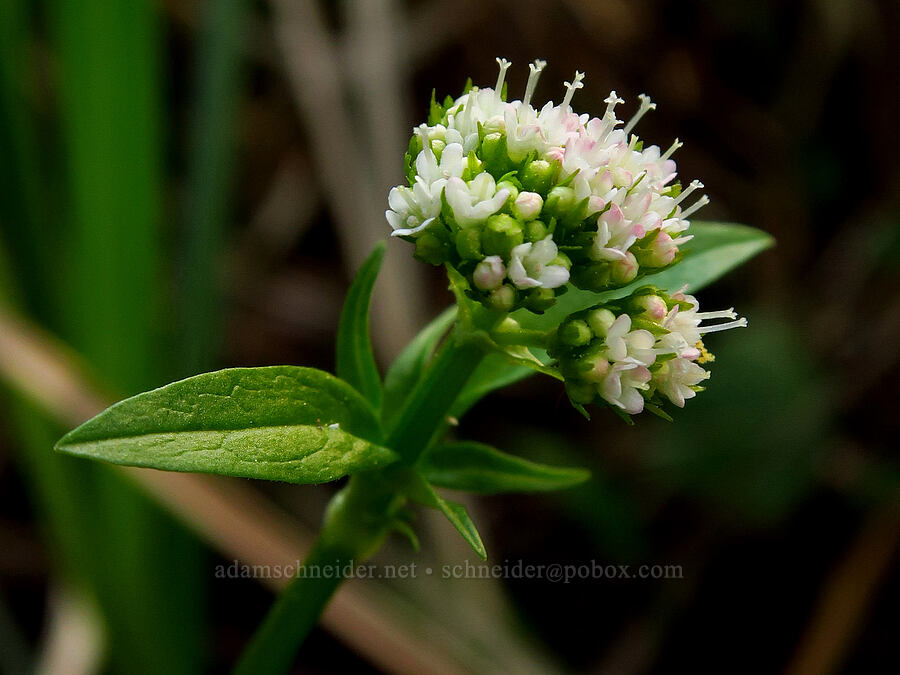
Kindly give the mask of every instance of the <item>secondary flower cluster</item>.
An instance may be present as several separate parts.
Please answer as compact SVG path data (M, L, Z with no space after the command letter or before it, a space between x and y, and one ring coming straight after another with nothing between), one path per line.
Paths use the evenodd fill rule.
M550 351L565 379L567 393L575 406L604 402L626 414L639 414L646 406L655 411L667 401L680 407L702 389L701 384L710 374L701 366L715 359L704 347L702 340L704 334L748 325L746 319L738 318L733 309L701 313L696 298L681 292L669 295L653 287L643 287L628 297L569 316L557 329ZM727 322L703 326L703 321L728 318Z
M553 304L558 290L570 281L579 288L601 291L627 284L644 272L670 266L677 258L679 244L688 240L689 216L709 201L705 195L684 209L684 201L703 184L695 181L682 191L671 156L681 145L677 140L663 153L658 146L645 147L632 131L643 115L656 106L642 94L638 110L623 127L614 110L623 101L612 91L602 118L575 113L569 105L576 90L583 87L584 74L576 72L559 106L550 101L538 110L531 101L545 62L533 62L523 99L506 102L504 80L510 62L499 58L500 74L494 88L469 88L461 97L432 103L428 124L416 127L407 156L408 185L392 188L386 215L395 235L416 242L416 257L432 264L449 263L467 277L479 302L505 312L522 306L539 313Z

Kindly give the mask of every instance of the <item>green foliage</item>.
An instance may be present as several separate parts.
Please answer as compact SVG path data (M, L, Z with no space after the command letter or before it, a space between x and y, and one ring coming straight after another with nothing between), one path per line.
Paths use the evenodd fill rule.
M301 483L320 483L389 463L396 456L379 444L381 430L372 409L348 384L324 372L308 368L279 366L251 369L229 369L192 377L120 402L65 436L57 445L56 450L119 464Z
M458 315L455 306L446 310L421 330L396 358L390 367L385 377L382 416L383 424L388 428L392 425L409 394L424 375L425 370L439 342L446 334Z
M447 519L482 560L487 560L487 553L480 535L463 505L441 497L426 480L421 480L417 497L424 504L441 511Z
M542 315L535 315L522 309L514 313L515 318L526 328L548 328L558 325L569 315L607 301L626 296L642 286L650 284L673 293L686 285L689 293L695 293L774 244L772 237L763 231L744 225L693 221L688 232L694 238L683 246L684 255L682 259L674 265L654 273L641 276L630 284L615 290L598 293L572 288L558 298L557 303Z
M382 397L382 386L371 343L369 331L369 309L372 293L385 253L385 246L382 242L377 245L359 270L347 294L339 326L337 337L336 371L338 376L349 383L370 402L376 410L380 408Z
M590 478L590 473L584 469L555 467L529 461L500 451L487 445L473 442L457 442L440 445L425 455L420 466L424 476L432 484L450 489L487 494L510 492L532 492L558 490L576 485Z

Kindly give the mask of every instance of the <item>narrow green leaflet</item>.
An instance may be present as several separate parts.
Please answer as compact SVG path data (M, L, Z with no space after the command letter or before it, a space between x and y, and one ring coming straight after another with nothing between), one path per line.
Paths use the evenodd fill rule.
M62 452L125 465L282 481L299 484L327 482L345 475L382 466L397 458L391 450L381 446L381 428L370 406L350 385L329 374L315 369L290 366L275 366L259 368L236 368L198 375L133 397L116 404L63 437L55 448Z
M369 332L369 309L372 293L385 253L385 243L379 242L358 272L347 294L340 321L337 336L336 373L342 379L348 382L368 400L376 410L380 408L382 397L382 386L372 348Z
M672 292L687 284L690 293L695 293L764 250L774 245L774 240L769 234L752 227L736 224L693 221L688 233L695 237L683 246L684 255L681 261L662 271L641 277L625 287L602 293L597 293L571 288L547 312L539 316L521 309L512 315L526 328L545 328L559 324L568 315L606 301L627 295L639 287L651 284Z
M586 469L557 467L537 463L507 454L489 446L473 442L459 442L442 445L429 452L424 458L420 467L427 481L435 485L450 489L487 494L507 492L524 492L549 491L571 487L589 479L590 474Z
M382 419L385 426L389 428L399 413L406 398L420 380L439 342L456 319L456 307L454 306L445 311L426 326L418 334L397 357L387 372L384 383L384 397L382 409Z
M487 560L487 552L475 525L463 505L441 497L426 480L421 480L419 485L421 489L420 500L427 505L440 510L449 521L482 560Z

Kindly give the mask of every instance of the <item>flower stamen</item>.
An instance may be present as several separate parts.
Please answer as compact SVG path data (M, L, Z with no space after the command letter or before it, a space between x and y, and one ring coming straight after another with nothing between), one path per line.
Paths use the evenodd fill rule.
M628 122L624 128L624 132L627 134L634 128L639 121L648 111L656 109L656 104L651 101L650 97L645 94L640 94L639 98L641 102L639 109Z
M529 65L530 74L527 83L525 92L522 101L525 106L530 105L530 102L537 85L541 73L546 66L546 61L538 59Z
M511 62L504 58L498 58L495 59L500 69L497 81L494 88L495 94L498 100L501 96L507 70L511 66Z
M576 71L572 82L565 82L564 85L567 89L567 92L560 108L565 111L568 107L576 90L584 87L583 81L585 77L584 72Z
M683 212L680 216L682 219L686 219L696 212L701 208L709 203L709 199L707 195L704 194L690 207Z

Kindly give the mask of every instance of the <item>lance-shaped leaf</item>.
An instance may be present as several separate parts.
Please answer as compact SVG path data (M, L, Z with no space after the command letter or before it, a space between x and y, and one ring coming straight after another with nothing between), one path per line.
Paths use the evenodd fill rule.
M484 494L493 494L507 492L528 492L556 490L574 486L590 478L588 470L577 468L555 467L534 462L513 456L486 445L473 442L457 442L439 446L425 456L421 465L421 471L428 482L441 487Z
M321 370L291 366L236 368L198 375L121 401L63 437L56 446L58 451L119 464L168 470L274 480L300 484L325 482L352 473L385 465L397 458L392 451L381 446L381 430L371 407L350 385Z
M372 293L385 253L385 244L380 242L362 265L348 291L342 312L337 335L336 371L339 377L352 385L377 409L381 406L382 386L371 343L369 331L369 310Z
M421 472L412 472L407 488L407 496L415 502L440 510L449 521L482 560L487 560L486 549L474 523L471 519L463 505L441 497L434 488L424 477Z
M386 374L384 385L384 397L382 409L382 418L386 427L390 427L395 420L409 394L420 380L439 342L456 319L457 310L455 306L446 310L420 331L417 335L396 358Z

